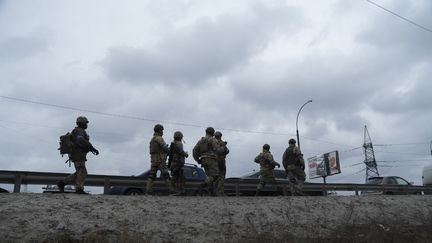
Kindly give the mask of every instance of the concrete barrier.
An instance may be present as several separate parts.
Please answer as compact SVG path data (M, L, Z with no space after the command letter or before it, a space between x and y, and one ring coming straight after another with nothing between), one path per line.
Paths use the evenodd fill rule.
M393 196L386 195L376 196L304 197L169 197L138 196L134 197L98 195L54 194L20 194L0 194L0 239L9 242L188 242L324 242L427 242L432 239L432 196L425 195Z

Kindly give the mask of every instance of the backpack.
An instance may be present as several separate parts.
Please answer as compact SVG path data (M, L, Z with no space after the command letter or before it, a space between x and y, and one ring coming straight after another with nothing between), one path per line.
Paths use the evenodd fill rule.
M74 148L74 144L72 140L72 133L69 132L64 135L60 136L60 140L59 145L60 145L58 149L59 150L62 157L66 154L70 155L72 152Z

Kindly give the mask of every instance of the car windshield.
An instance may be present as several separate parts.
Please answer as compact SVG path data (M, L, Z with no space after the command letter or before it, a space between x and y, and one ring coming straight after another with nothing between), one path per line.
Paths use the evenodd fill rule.
M381 184L383 179L384 178L379 177L381 178L373 178L367 179L369 180L365 183L368 184Z
M397 177L395 179L397 182L397 184L402 185L410 185L408 184L410 183L405 180L401 178Z

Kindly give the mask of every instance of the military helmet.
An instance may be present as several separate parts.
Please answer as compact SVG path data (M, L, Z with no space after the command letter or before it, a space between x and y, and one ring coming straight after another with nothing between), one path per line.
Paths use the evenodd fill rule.
M182 132L178 131L177 130L174 134L174 139L182 139L183 137L183 136Z
M209 134L214 135L215 131L213 127L209 127L205 130L207 134Z
M160 124L156 124L154 127L154 132L162 132L164 129L164 127Z
M80 116L76 119L76 123L79 124L87 124L89 122L87 118L83 116Z
M222 137L222 133L220 131L216 131L214 134L214 136L218 138Z
M289 144L295 144L296 142L296 140L294 139L289 139Z
M270 150L270 145L266 144L264 144L263 147L264 150Z

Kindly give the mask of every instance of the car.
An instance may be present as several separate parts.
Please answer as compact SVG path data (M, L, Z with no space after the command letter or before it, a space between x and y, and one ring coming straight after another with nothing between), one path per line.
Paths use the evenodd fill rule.
M60 193L60 191L57 185L47 185L46 187L42 187L43 191L43 193ZM75 193L75 186L73 185L66 185L64 188L64 193Z
M187 195L195 195L197 192L197 186L188 186L188 182L205 182L206 175L203 169L194 164L190 164L186 163L183 167L183 172L186 180L185 187ZM111 186L109 193L111 195L140 195L145 194L147 188L143 187L138 187L116 186ZM161 183L164 185L159 186L155 184L153 187L153 193L157 195L166 195L170 193L165 183ZM146 180L150 174L150 170L148 170L136 176ZM160 178L160 171L158 171L157 178Z
M432 165L425 165L423 169L422 176L423 186L432 186Z
M397 190L375 191L362 191L361 194L364 195L377 195L381 194L388 195L393 195L414 194L421 194L421 191L404 191L403 188L411 185L414 183L411 183L401 177L397 176L380 176L376 177L373 177L369 178L366 182L367 185L381 185L396 186L400 187L401 190Z
M233 177L225 179L225 185L235 185L237 182L240 186L237 190L234 186L225 186L224 193L229 196L236 195L238 190L239 195L244 196L254 196L256 192L256 188L259 182L260 178L260 171L254 171L239 177ZM266 184L264 188L260 191L260 195L270 196L274 196L285 195L283 188L278 185L282 184L288 185L288 181L287 176L285 170L279 169L274 169L273 172L277 185L275 186L270 184ZM304 190L304 194L312 196L320 196L324 195L324 191L308 191ZM311 184L318 184L305 182L304 185ZM289 186L286 193L289 194Z
M425 165L422 172L422 176L423 186L428 187L432 187L432 165ZM430 191L425 191L425 194L429 194L428 195L432 194L432 192Z

